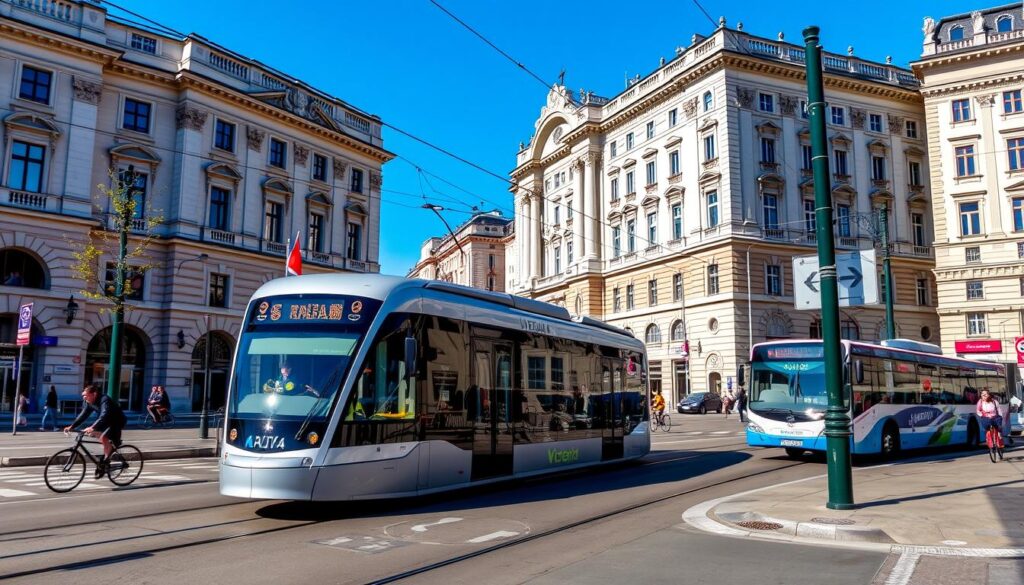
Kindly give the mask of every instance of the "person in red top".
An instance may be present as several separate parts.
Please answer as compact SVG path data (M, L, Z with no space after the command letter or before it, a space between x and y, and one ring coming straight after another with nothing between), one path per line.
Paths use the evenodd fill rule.
M998 407L998 403L987 389L981 390L981 397L976 406L976 414L982 420L983 428L983 432L987 433L988 429L993 426L1000 430L998 435L999 446L1002 447L1002 439L1001 432L1003 420Z

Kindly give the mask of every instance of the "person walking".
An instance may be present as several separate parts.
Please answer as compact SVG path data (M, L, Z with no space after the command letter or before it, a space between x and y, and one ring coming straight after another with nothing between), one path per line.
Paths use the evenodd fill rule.
M727 419L730 411L734 404L734 399L731 391L727 389L725 395L722 399L722 409L724 413L724 417Z
M18 394L16 413L18 426L28 426L27 417L27 411L29 403L28 397L24 393Z
M740 423L746 423L745 409L747 404L747 396L745 388L741 387L737 390L736 397L736 401Z
M39 430L44 431L48 429L46 423L48 418L52 418L49 430L56 431L59 423L57 410L58 402L58 396L54 385L51 385L47 394L44 406L44 410Z

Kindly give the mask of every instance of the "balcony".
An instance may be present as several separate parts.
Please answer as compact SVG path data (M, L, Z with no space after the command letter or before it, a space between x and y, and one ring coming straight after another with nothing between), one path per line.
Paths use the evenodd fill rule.
M834 182L848 184L850 183L851 175L844 173L833 173L833 178Z
M627 202L635 200L637 195L635 191L632 191L634 192L627 193L624 198Z
M308 260L314 263L325 265L331 265L331 258L330 254L310 250L308 251L307 260Z
M370 267L370 263L350 258L344 258L345 269L356 272L368 272Z
M205 232L209 239L213 241L233 246L236 241L236 237L235 233L209 228Z
M761 171L774 172L772 173L778 172L779 164L775 162L762 161L759 163Z
M650 183L645 186L645 191L648 195L657 191L658 184L656 183Z
M41 193L12 190L0 189L0 193L7 191L6 196L0 195L0 203L7 206L59 213L62 211L63 198L60 196Z
M775 240L786 240L786 230L775 227L771 228L762 228L762 234L766 239Z
M670 185L676 184L682 181L682 173L677 173L668 177L668 181Z
M287 253L287 245L283 243L264 239L260 241L261 243L261 250L271 254L283 256Z

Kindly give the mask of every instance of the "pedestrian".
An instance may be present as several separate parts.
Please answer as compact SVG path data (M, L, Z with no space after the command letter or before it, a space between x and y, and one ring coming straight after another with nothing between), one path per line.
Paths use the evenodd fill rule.
M736 400L739 417L741 423L746 423L745 410L747 402L747 395L744 387L740 387L736 394Z
M47 394L44 406L44 410L39 430L46 431L46 422L48 417L52 418L50 429L52 431L56 431L59 424L57 408L58 404L58 396L54 385L51 385Z
M24 393L18 394L17 405L17 426L27 426L28 424L26 415L29 402L27 395Z
M733 406L733 397L731 391L727 390L725 395L722 400L723 406L723 411L727 420L729 413Z

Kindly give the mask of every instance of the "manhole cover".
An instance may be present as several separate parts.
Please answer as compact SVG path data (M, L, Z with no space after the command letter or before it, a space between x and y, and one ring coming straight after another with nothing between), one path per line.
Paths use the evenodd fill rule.
M855 524L855 521L851 519L841 518L835 518L817 517L811 519L811 522L816 523L832 525L851 525Z
M775 522L759 521L743 521L736 524L747 529L759 530L780 530L784 525Z

